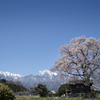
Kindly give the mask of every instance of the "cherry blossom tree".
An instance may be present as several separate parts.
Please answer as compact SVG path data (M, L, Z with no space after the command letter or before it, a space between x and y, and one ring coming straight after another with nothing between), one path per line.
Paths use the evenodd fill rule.
M58 71L59 76L61 77L62 75L68 77L66 76L79 78L84 81L84 84L89 85L91 80L91 79L97 81L98 81L98 78L100 78L100 39L97 40L94 38L93 37L87 38L84 36L80 36L82 37L77 37L72 39L69 44L63 45L61 47L59 50L60 50L60 55L59 59L55 62L54 66L49 70L54 71Z

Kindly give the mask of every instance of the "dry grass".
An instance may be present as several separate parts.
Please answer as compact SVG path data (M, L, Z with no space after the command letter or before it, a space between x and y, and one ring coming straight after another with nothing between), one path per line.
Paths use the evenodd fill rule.
M16 96L16 99L14 100L51 100L51 98L45 97L39 97L27 96ZM100 99L94 98L84 98L80 97L76 97L74 98L57 98L59 99L55 98L52 98L52 100L100 100Z
M16 99L14 100L29 100L30 98L30 96L16 96Z

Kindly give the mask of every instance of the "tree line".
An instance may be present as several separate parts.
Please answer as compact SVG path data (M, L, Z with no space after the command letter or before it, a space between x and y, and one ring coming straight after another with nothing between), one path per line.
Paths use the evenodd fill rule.
M7 85L14 93L16 92L20 92L28 90L24 87L23 86L20 81L15 82L11 81L8 81L4 79L2 79L1 78L0 83Z

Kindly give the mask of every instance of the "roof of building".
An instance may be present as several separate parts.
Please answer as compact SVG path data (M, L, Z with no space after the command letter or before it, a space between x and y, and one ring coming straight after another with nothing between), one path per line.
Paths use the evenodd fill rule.
M100 92L100 87L93 85L90 87L96 91Z
M52 94L51 93L53 94L57 93L53 90L52 90L48 93Z
M69 83L69 85L82 84L84 84L84 80L70 80ZM93 82L94 81L90 80L90 84L93 84Z
M71 91L71 90L66 88L66 91Z

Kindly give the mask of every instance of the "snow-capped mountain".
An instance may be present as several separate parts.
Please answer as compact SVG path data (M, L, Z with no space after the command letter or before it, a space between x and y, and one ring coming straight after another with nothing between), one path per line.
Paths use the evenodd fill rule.
M30 88L33 87L33 88L37 86L39 83L46 84L47 88L50 90L55 89L53 90L57 90L61 84L62 82L63 81L59 81L57 73L52 72L48 70L43 70L45 71L38 71L40 72L36 75L32 75L32 74L18 79L19 82L20 80L24 87L25 86L26 88Z
M51 77L57 76L57 73L52 72L46 69L42 71L39 71L37 75L39 76L43 76L48 77L51 79L53 78Z
M52 72L46 69L42 71L38 71L40 72L36 75L41 75L42 76L46 74L50 74L48 75L53 76L53 75L57 76L57 73Z
M43 70L45 71L39 71L37 75L31 75L33 74L23 77L22 76L18 74L14 74L9 72L1 72L0 70L0 78L3 79L16 81L20 81L23 85L23 86L27 88L31 88L32 86L32 88L36 87L39 83L46 84L46 85L49 90L53 90L51 89L56 90L57 90L61 84L65 84L67 81L64 80L64 79L60 81L59 81L57 73L52 72L48 70ZM94 83L96 84L92 84L99 87L100 87L100 83Z
M39 71L37 75L31 75L33 74L23 77L22 76L18 74L14 74L9 72L0 72L0 77L7 80L20 81L23 85L23 86L27 88L31 88L32 86L32 88L36 87L39 83L46 84L47 88L50 90L55 89L53 90L57 90L62 83L64 81L59 81L57 73L52 72L48 70L43 70L45 71Z
M18 74L14 74L9 72L1 72L0 70L0 78L2 79L11 80L15 80L22 77L22 76Z

